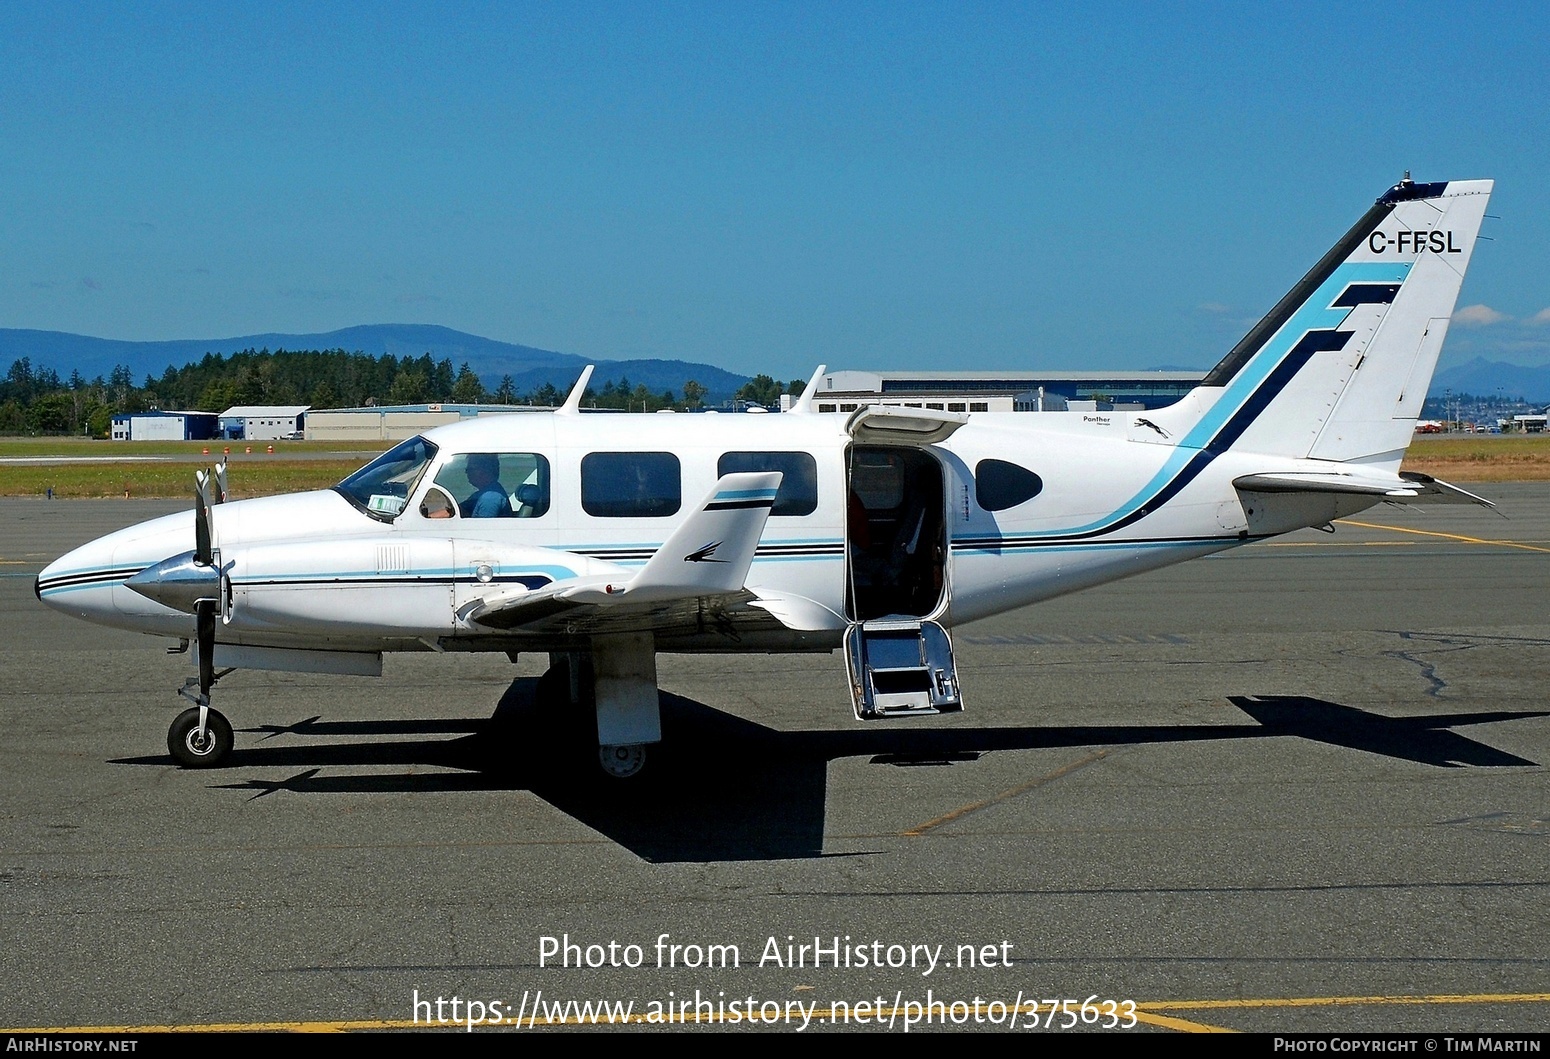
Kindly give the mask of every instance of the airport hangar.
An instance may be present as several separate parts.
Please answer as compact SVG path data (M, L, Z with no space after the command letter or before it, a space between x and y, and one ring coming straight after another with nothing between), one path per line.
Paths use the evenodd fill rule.
M114 414L111 420L110 439L120 441L207 440L216 438L220 429L217 413L188 410L149 410L141 412Z
M303 430L309 405L240 405L230 407L219 414L221 434L227 440L281 440Z
M863 405L880 404L967 412L1144 409L1172 405L1201 382L1205 373L1180 371L1131 372L904 372L834 371L820 376L814 407L819 412L848 413ZM403 440L428 429L479 415L550 411L548 407L475 404L432 403L339 409L313 409L307 412L305 435L308 440ZM793 398L784 395L781 407L789 408Z
M820 377L814 407L821 412L850 412L867 403L961 412L1138 410L1172 405L1200 383L1205 373L1192 371L1106 372L885 372L846 370L826 373Z

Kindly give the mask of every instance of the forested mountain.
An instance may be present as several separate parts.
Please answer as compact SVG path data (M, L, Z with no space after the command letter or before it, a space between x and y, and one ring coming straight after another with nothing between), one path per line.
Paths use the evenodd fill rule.
M39 367L27 356L13 360L0 386L0 433L108 434L113 414L154 409L220 411L234 405L308 405L317 409L434 402L559 405L575 376L561 373L558 386L540 372L524 372L521 385L510 375L503 376L492 390L466 361L455 368L451 359L420 356L371 355L339 349L297 351L248 349L229 355L210 353L180 367L169 366L158 376L147 374L139 384L128 365L121 364L90 379L77 369L64 378L53 366ZM691 408L733 397L732 391L718 394L691 372L708 367L669 362L650 362L682 368L673 385L659 387L625 374L604 376L605 367L618 368L634 362L603 362L587 391L588 406L650 412L665 407ZM738 398L770 404L787 388L763 374L736 388ZM712 367L707 377L739 379ZM789 387L799 391L803 380L794 380ZM655 384L669 368L651 376Z

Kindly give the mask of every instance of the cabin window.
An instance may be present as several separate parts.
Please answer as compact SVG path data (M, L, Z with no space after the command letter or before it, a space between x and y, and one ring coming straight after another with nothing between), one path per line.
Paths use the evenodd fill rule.
M596 517L667 517L679 512L682 500L681 467L677 456L668 452L595 452L585 456L581 463L581 495L583 511Z
M438 471L434 481L455 499L457 512L462 518L538 518L547 513L550 505L550 464L545 456L533 453L463 453L452 456Z
M732 473L778 471L783 475L771 512L771 516L804 516L812 513L817 507L818 499L816 462L811 454L804 452L727 452L720 457L717 469L718 477Z
M418 436L399 444L342 481L335 489L355 506L378 520L390 522L402 512L419 479L437 452L437 447L423 437Z
M979 506L985 511L998 511L1008 509L1026 502L1042 492L1043 482L1038 475L1018 465L1000 460L989 459L980 461L975 468L976 499Z

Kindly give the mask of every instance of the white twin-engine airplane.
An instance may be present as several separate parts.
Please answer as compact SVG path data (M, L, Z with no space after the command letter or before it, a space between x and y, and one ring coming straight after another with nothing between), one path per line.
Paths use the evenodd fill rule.
M386 651L548 651L551 664L536 693L544 710L595 709L600 763L613 776L633 776L661 735L655 653L827 651L843 646L856 717L873 720L963 708L947 628L1112 580L1333 520L1389 500L1486 501L1423 475L1400 472L1493 186L1489 180L1418 184L1407 178L1386 193L1189 395L1170 407L1138 412L963 413L866 405L847 416L813 412L817 374L790 415L604 415L579 412L590 367L556 412L488 416L438 429L398 445L330 490L223 503L224 475L198 475L195 508L105 536L53 562L36 580L41 601L86 620L195 643L198 672L180 692L194 704L174 720L167 739L173 758L188 767L218 766L233 749L232 726L210 706L210 690L229 667L378 675Z

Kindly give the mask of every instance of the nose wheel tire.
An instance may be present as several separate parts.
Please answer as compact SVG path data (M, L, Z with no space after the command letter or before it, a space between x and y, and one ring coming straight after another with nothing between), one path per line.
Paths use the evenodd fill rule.
M199 729L199 708L186 709L176 717L168 730L167 745L172 757L185 768L211 768L220 766L232 750L234 743L233 729L226 717L212 709L208 709L205 730L202 734Z
M608 776L619 779L631 779L640 773L646 763L646 747L641 744L629 744L625 745L603 745L598 748L599 762L603 770Z

